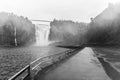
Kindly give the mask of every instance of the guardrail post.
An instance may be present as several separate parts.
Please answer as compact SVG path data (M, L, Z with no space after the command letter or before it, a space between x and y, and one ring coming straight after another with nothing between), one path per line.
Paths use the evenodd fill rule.
M31 69L29 64L28 70L28 74L29 80L31 80L32 79L31 74Z

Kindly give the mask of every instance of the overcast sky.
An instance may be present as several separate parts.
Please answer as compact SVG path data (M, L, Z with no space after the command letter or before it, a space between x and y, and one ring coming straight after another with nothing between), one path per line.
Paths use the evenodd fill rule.
M0 0L0 12L4 11L5 12L14 12L12 13L16 14L20 16L21 15L29 18L30 19L36 19L49 20L53 20L54 18L59 19L71 20L76 21L81 21L88 22L92 16L93 17L94 17L101 12L107 7L109 2L114 3L118 2L120 0Z

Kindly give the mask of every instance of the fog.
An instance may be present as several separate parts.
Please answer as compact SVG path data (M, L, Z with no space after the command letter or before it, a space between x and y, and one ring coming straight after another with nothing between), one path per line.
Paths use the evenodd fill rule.
M120 40L119 35L120 37L120 20L119 16L120 18L120 13L119 8L120 10L120 4L114 4L116 5L110 4L109 4L108 8L105 9L102 13L95 17L91 23L89 25L88 34L87 32L88 36L87 37L89 42L95 43L99 43L114 44L119 44ZM90 37L90 41L89 39Z
M35 27L33 23L32 25L32 22L27 19L29 18L24 18L23 16L19 16L12 14L14 13L9 13L1 12L0 15L0 45L7 46L19 46L17 45L21 46L20 45L22 46L28 44L34 43L35 41Z
M106 8L100 13L96 16L92 18L91 17L91 22L89 23L79 22L75 22L63 20L53 20L55 21L51 22L51 26L52 30L51 28L50 39L53 40L58 40L56 39L61 40L59 41L65 44L63 45L71 45L69 44L73 45L90 44L104 44L109 45L107 44L112 45L119 45L120 41L120 13L119 8L120 10L120 4L118 3L116 4L109 4L107 8Z

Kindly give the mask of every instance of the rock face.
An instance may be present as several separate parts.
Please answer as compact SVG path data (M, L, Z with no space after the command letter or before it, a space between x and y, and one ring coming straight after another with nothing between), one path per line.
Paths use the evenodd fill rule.
M21 16L22 17L19 17L13 14L7 13L3 13L5 12L1 13L0 14L0 45L3 46L21 46L30 45L30 44L35 42L35 25L31 24L33 23L28 20L28 19Z

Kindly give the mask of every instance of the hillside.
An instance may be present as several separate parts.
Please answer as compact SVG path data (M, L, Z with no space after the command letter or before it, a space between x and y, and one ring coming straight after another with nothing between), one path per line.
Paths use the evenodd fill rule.
M95 17L93 18L91 18L91 22L87 24L88 23L81 22L77 22L62 20L55 20L52 22L51 23L51 28L50 33L51 31L49 38L50 36L50 40L54 40L60 42L60 44L65 45L73 45L90 44L96 44L101 45L99 44L108 45L115 45L119 46L120 44L120 13L119 8L120 10L120 4L109 4L107 8L102 12Z
M0 46L22 46L33 43L34 41L35 43L35 27L34 27L35 25L30 21L28 19L21 16L20 17L11 13L7 13L4 12L0 13Z
M87 42L85 41L83 35L84 37L85 31L86 33L85 29L87 29L87 23L84 23L80 22L82 23L75 22L68 20L54 20L54 21L50 23L51 28L50 31L49 40L60 42L60 44L69 45L76 45Z

